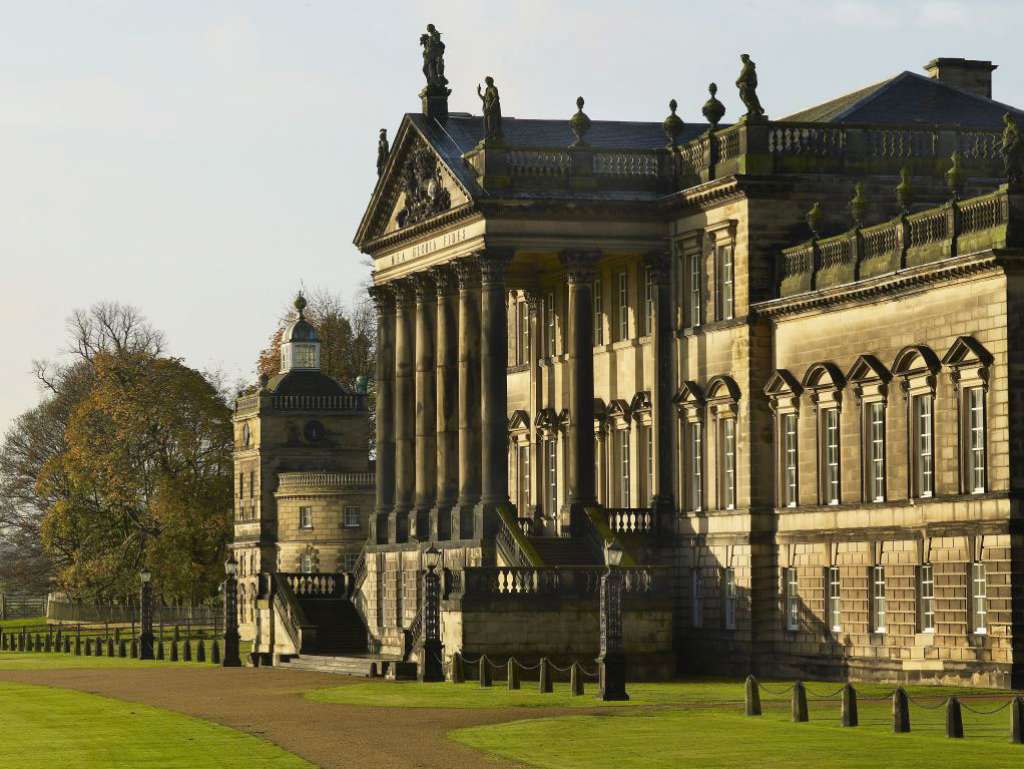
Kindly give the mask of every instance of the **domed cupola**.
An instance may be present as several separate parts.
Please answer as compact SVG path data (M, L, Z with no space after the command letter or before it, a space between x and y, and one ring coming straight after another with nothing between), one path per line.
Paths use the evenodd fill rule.
M281 374L293 371L320 371L320 343L316 329L304 318L304 310L308 304L300 292L294 303L298 316L288 324L283 333L281 347Z

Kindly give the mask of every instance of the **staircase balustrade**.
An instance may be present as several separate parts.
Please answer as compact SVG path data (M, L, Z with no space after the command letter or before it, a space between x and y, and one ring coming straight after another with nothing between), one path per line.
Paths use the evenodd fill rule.
M606 571L606 567L469 567L463 570L463 596L484 595L505 596L528 595L553 595L579 597L599 594L601 577ZM630 594L645 594L669 591L670 567L652 566L621 568L625 593Z

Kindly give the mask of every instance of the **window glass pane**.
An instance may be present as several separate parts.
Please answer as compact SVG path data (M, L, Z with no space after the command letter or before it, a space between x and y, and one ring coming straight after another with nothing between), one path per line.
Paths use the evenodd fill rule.
M691 437L691 506L694 511L702 511L703 503L703 480L702 476L703 460L703 424L699 422L690 423Z
M549 516L554 516L557 512L557 439L553 437L546 441L547 453L546 459L547 464L548 493L547 498L547 510L545 511Z
M550 357L556 355L556 331L555 302L554 293L548 293L545 300L545 316L546 338L546 355Z
M920 619L919 624L921 632L934 632L935 611L934 594L934 579L933 568L931 564L923 564L919 569L920 579L919 590L920 612Z
M870 499L874 501L885 501L885 438L884 403L878 402L869 404L869 420L870 460L868 470Z
M718 259L719 290L718 290L720 306L719 317L724 320L733 318L734 312L734 300L733 285L734 281L733 268L733 252L731 246L722 246L717 249Z
M653 430L651 426L644 426L645 440L646 480L646 502L647 506L653 505L654 475L654 459Z
M617 307L618 333L618 341L629 339L628 318L628 277L626 272L621 272L618 274Z
M985 459L986 447L984 404L984 395L981 387L974 387L967 390L968 421L969 441L967 449L968 471L967 481L969 490L976 493L984 492L986 484L986 463Z
M701 325L702 305L702 285L701 266L702 254L698 253L691 254L690 261L690 325L697 326Z
M914 397L916 469L917 496L928 497L932 496L934 488L932 444L932 401L930 395L921 395Z
M735 433L735 419L727 419L722 422L722 451L723 471L722 475L723 493L723 504L726 509L735 509L736 480Z
M594 312L594 324L593 333L595 346L604 344L603 327L603 308L602 285L600 278L594 280L592 291L592 297Z
M885 632L886 628L886 593L885 572L884 567L879 565L872 568L872 598L873 630L876 632Z
M797 575L797 570L791 567L784 570L786 605L786 625L788 630L795 631L799 629L799 595Z
M618 430L620 454L619 456L620 472L620 506L627 508L631 506L630 487L631 483L630 468L630 439L628 430Z
M987 577L985 563L975 561L972 565L972 628L974 633L987 633Z
M784 465L783 482L783 488L784 494L783 501L786 506L793 507L797 505L798 494L797 481L797 418L795 414L784 414L783 419L783 461Z
M824 501L828 504L838 504L840 500L839 445L839 412L837 408L829 408L824 411L824 468L825 472L824 487Z
M833 631L839 631L841 628L841 618L840 575L839 567L831 566L828 570L828 609L830 625Z

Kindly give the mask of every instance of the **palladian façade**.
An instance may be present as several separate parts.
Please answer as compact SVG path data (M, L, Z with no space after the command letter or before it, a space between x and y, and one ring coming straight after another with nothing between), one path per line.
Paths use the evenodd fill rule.
M375 378L376 494L368 541L356 566L340 574L380 661L421 663L423 552L439 548L444 577L440 627L445 655L593 660L598 642L596 585L605 545L617 540L629 565L623 627L632 676L663 676L689 670L906 680L924 677L1006 687L1023 683L1021 494L1024 490L1024 149L1016 126L1023 113L991 99L991 63L943 57L928 64L926 76L908 72L777 121L759 103L755 62L744 54L736 86L745 111L732 125L714 84L700 124L683 121L673 100L668 118L652 123L591 120L580 97L575 115L559 120L509 118L493 77L479 91L484 117L448 111L440 31L425 34L422 113L404 115L390 148L382 136L378 180L355 241L374 261L372 297L378 310L378 365ZM260 652L302 656L299 647L257 645ZM266 622L288 623L268 609Z

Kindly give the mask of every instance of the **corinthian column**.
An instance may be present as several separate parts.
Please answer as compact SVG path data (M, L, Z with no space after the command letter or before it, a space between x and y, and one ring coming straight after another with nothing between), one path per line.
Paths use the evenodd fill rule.
M497 532L497 505L508 502L508 442L507 387L508 337L506 292L504 271L510 256L507 252L491 250L480 254L481 278L481 359L482 491L481 504L475 517L475 536L488 539Z
M585 507L596 504L594 470L595 466L594 445L594 409L593 318L592 287L595 263L599 255L594 252L566 251L561 254L561 260L566 269L569 303L568 344L569 422L567 439L568 523L575 536L579 532Z
M672 445L673 413L672 395L674 390L672 352L674 336L672 329L671 304L670 263L668 250L657 250L646 254L645 261L654 288L655 310L655 322L653 332L653 350L655 358L655 386L652 392L652 401L655 461L655 488L653 496L653 505L657 524L661 529L674 519L674 507Z
M415 476L415 385L414 358L415 336L415 300L413 288L409 280L395 281L396 311L396 330L395 339L396 357L395 380L395 469L396 477L394 526L394 541L407 542L409 530L409 513L413 509Z
M454 273L449 267L440 267L433 270L437 290L436 381L437 406L436 411L437 452L436 467L436 505L431 514L431 534L438 539L445 540L459 536L457 512L459 489L459 362L458 329L459 297ZM453 522L453 509L457 515Z
M377 338L375 423L376 427L376 470L375 474L376 492L376 511L371 523L371 543L382 544L389 541L389 531L393 533L393 527L389 527L388 518L393 513L395 484L394 395L395 353L395 297L388 286L378 285L370 287L369 292L377 312Z
M529 320L530 406L532 413L530 452L531 499L533 504L529 510L519 512L520 516L534 518L537 523L542 522L539 515L544 489L542 444L539 439L540 431L537 419L543 408L543 389L541 385L539 361L541 352L540 323L539 319L542 296L539 288L531 288L524 291L528 308Z
M459 428L458 451L459 481L458 514L458 529L453 531L453 538L468 539L473 537L473 511L480 498L481 489L480 378L480 278L478 262L475 258L465 258L454 262L459 288L458 348L458 422Z
M436 411L435 330L437 311L436 287L433 278L427 274L420 273L415 276L416 312L415 373L415 523L415 534L419 540L430 539L429 520L430 511L434 504L436 487Z

